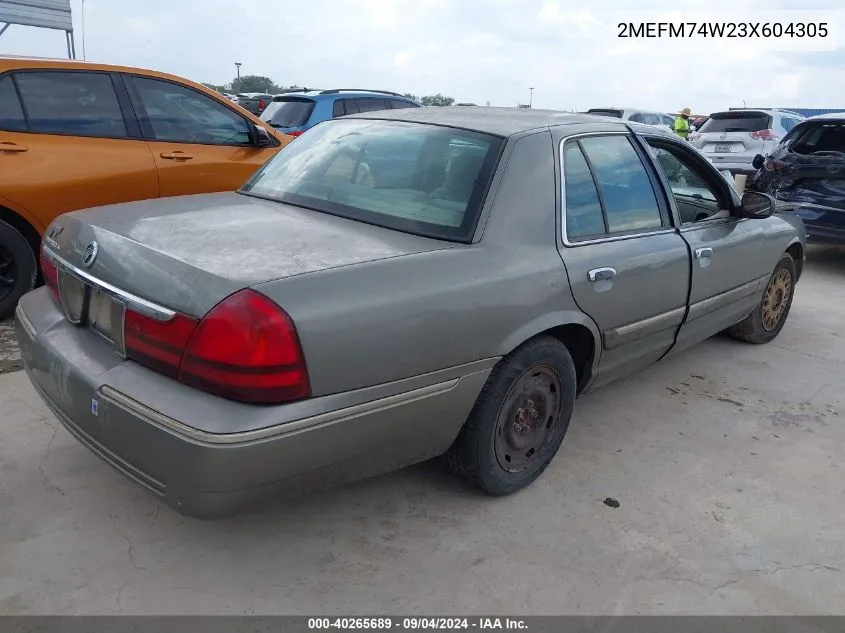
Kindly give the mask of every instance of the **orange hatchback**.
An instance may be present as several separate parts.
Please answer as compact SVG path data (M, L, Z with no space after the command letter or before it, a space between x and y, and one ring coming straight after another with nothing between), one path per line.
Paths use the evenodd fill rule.
M78 209L152 198L238 189L260 165L292 140L215 92L193 82L167 74L142 69L65 60L51 60L0 56L0 319L11 316L19 298L35 285L38 275L38 248L45 229L58 214Z

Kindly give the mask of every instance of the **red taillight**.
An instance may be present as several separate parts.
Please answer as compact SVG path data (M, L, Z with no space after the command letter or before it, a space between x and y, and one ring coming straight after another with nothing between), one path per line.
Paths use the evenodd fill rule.
M297 131L287 132L286 134L292 137L297 137L303 134L304 130L301 130Z
M260 110L264 110L266 106L266 102L262 99L259 99L258 104L258 109Z
M178 314L165 323L127 309L124 330L125 347L127 357L193 387L230 399L259 404L276 404L309 397L310 386L303 355L294 324L282 308L260 293L247 289L231 295L216 306L200 321Z
M197 320L178 313L168 321L160 321L127 308L125 315L124 330L124 344L127 357L168 376L178 378L180 365L183 353L197 325Z
M232 399L256 403L279 403L309 397L310 386L302 352L294 325L288 315L274 302L260 293L247 289L230 296L212 309L199 323L184 353L179 378L180 382Z
M51 295L56 303L60 305L60 299L58 287L58 271L55 262L46 254L43 247L40 252L40 263L43 279Z
M750 137L758 140L775 141L779 141L781 139L777 136L776 136L774 131L770 129L763 130L750 132Z

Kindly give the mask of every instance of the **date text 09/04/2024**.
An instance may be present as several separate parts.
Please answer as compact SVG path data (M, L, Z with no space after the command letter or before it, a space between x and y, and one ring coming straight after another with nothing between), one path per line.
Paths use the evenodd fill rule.
M778 22L771 23L735 22L619 22L617 26L619 38L690 38L694 37L715 38L825 38L829 35L828 22L792 22L783 24Z
M308 630L324 630L339 629L355 631L376 630L393 630L405 631L428 630L453 631L462 630L516 630L527 631L527 625L524 620L516 618L484 617L471 618L457 617L428 617L417 616L404 618L378 617L352 617L308 618Z

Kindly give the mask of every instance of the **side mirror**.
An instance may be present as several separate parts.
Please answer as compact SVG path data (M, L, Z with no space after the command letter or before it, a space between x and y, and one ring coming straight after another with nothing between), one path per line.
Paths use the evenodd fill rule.
M252 134L252 144L257 147L268 147L273 145L270 135L266 129L259 125L253 125Z
M775 211L776 203L773 197L761 192L753 191L747 191L742 195L740 209L740 216L745 218L758 219L764 219L770 217Z
M760 154L757 154L754 158L752 162L752 166L756 169L760 169L764 164L765 160L764 156Z

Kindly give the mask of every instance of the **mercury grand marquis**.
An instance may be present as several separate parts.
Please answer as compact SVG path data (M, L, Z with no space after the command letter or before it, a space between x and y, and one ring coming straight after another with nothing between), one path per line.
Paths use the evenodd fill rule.
M756 345L773 340L784 326L804 262L805 230L797 215L775 213L772 198L757 192L738 193L702 155L672 134L647 125L549 111L462 107L385 111L323 122L285 147L236 192L187 196L102 207L63 214L48 227L40 256L46 285L23 296L17 309L17 330L28 377L57 418L85 446L182 513L203 518L232 514L270 495L296 492L371 476L438 456L485 493L506 496L532 483L552 461L567 431L576 398L723 331Z

